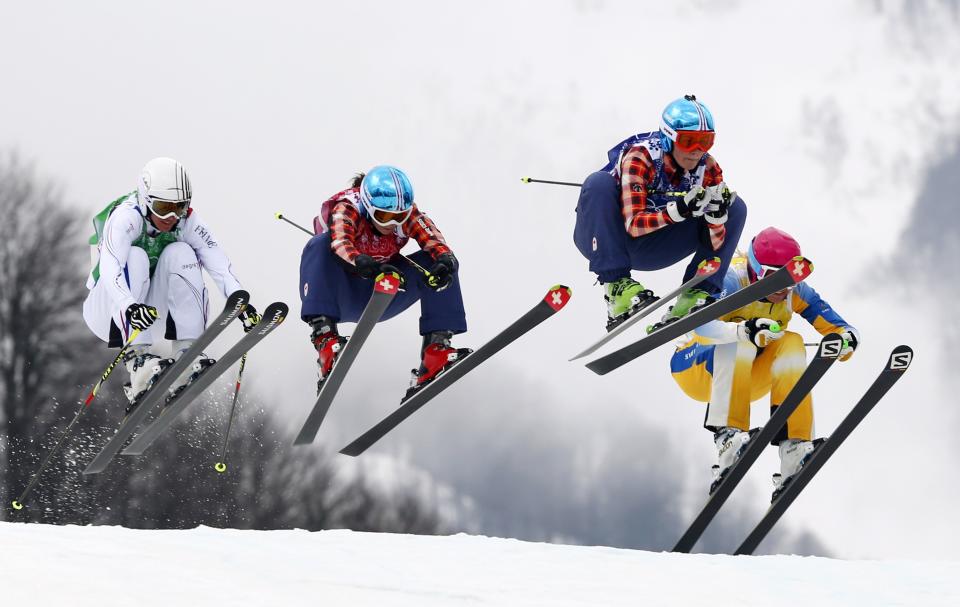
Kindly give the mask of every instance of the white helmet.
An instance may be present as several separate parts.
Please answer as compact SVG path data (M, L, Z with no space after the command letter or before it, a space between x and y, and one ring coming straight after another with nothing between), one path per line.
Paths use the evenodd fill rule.
M165 219L176 215L181 217L186 215L192 196L192 190L188 176L182 165L174 159L163 157L159 157L148 162L142 169L138 188L139 198L158 218Z

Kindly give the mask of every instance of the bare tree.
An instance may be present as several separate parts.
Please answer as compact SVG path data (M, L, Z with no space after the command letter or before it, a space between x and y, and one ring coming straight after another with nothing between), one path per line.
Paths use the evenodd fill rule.
M86 292L83 279L89 257L84 249L79 215L64 205L60 193L51 181L38 177L33 166L22 161L15 151L0 152L0 328L0 436L5 437L5 456L1 462L4 484L3 503L8 503L8 493L17 491L31 471L30 464L36 455L34 439L56 417L62 417L80 395L80 377L88 382L95 361L88 354L95 341L85 329L79 311ZM53 407L57 401L65 403L67 407Z

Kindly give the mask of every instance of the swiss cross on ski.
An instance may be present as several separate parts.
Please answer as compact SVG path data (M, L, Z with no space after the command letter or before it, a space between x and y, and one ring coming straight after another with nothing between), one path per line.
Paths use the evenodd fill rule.
M385 274L378 280L376 288L378 292L390 293L396 291L400 285L400 280L398 276L393 274Z

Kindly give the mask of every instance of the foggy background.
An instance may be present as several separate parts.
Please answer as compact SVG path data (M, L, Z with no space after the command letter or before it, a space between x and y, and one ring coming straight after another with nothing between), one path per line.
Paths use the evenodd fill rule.
M950 314L958 280L950 253L957 250L956 194L960 133L960 16L957 2L813 2L799 8L747 1L664 3L586 1L471 4L431 2L272 3L269 9L254 3L2 2L0 146L17 150L59 185L69 205L88 218L134 186L141 165L154 156L175 156L191 173L195 208L212 228L258 308L279 299L298 311L298 266L305 235L272 218L276 210L308 226L323 199L346 186L349 176L378 163L396 164L410 174L419 206L434 219L460 260L470 331L455 343L478 347L560 282L574 288L568 307L425 407L358 462L336 457L331 464L349 473L361 465L386 484L425 478L454 496L444 502L453 528L530 539L669 549L705 499L716 449L702 425L703 405L686 400L669 375L667 347L603 378L566 359L603 334L603 294L571 240L577 189L520 183L521 176L578 181L604 164L607 149L631 133L655 129L664 104L692 92L712 109L717 125L716 158L750 209L744 239L770 224L792 232L817 267L809 283L863 334L863 345L850 362L836 365L814 393L818 435L828 435L870 383L895 345L908 342L917 353L913 367L797 501L764 549L869 558L956 558L958 489L951 445L958 419L948 351L959 327ZM312 449L338 449L395 407L419 358L416 309L377 328L358 360ZM267 395L289 443L314 399L315 363L307 326L292 318L250 355L245 378L247 394ZM731 550L767 506L777 455L769 449L715 522L700 549ZM641 278L658 293L673 289L683 272L681 265ZM755 406L754 426L766 420L767 400ZM799 317L790 327L816 338Z

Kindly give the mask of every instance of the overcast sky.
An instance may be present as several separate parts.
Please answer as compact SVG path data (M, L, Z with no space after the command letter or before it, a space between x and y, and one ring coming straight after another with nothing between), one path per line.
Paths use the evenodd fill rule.
M570 489L568 509L613 485L649 486L658 506L636 513L637 526L660 520L686 521L703 500L715 449L702 425L703 407L684 398L669 376L667 348L603 378L565 360L604 332L602 293L572 243L576 189L519 183L522 176L577 181L604 164L606 150L629 134L656 128L661 107L683 93L694 93L712 109L719 133L713 153L750 208L745 236L773 224L794 234L817 267L809 283L863 333L863 346L851 362L836 366L816 391L817 431L828 435L901 342L917 350L916 365L850 440L780 524L815 534L831 553L851 557L957 557L957 489L953 447L958 415L941 358L947 352L926 294L889 288L903 277L880 272L898 255L911 255L910 243L934 239L944 226L926 221L901 237L923 192L939 193L935 165L956 152L960 134L960 27L955 3L815 2L798 7L766 2L492 2L468 5L451 2L254 3L240 2L2 2L0 145L14 146L62 185L72 204L91 214L133 187L141 165L163 154L181 159L193 179L195 209L208 221L259 307L279 298L298 310L298 266L304 235L273 219L276 210L308 225L323 199L343 187L352 173L386 162L402 167L411 175L419 205L437 222L460 259L470 332L457 343L476 347L534 304L556 282L573 287L574 299L566 309L414 417L370 456L401 457L483 502L483 494L530 497L529 512L537 512L535 480ZM379 327L358 361L319 439L337 447L395 407L419 354L415 312ZM292 427L300 423L313 399L314 357L305 325L293 319L250 357L250 383L281 397ZM721 522L761 512L778 460L769 449ZM682 265L641 278L659 293L671 289L683 274ZM766 420L766 401L757 402L753 424ZM799 317L790 327L815 337Z

